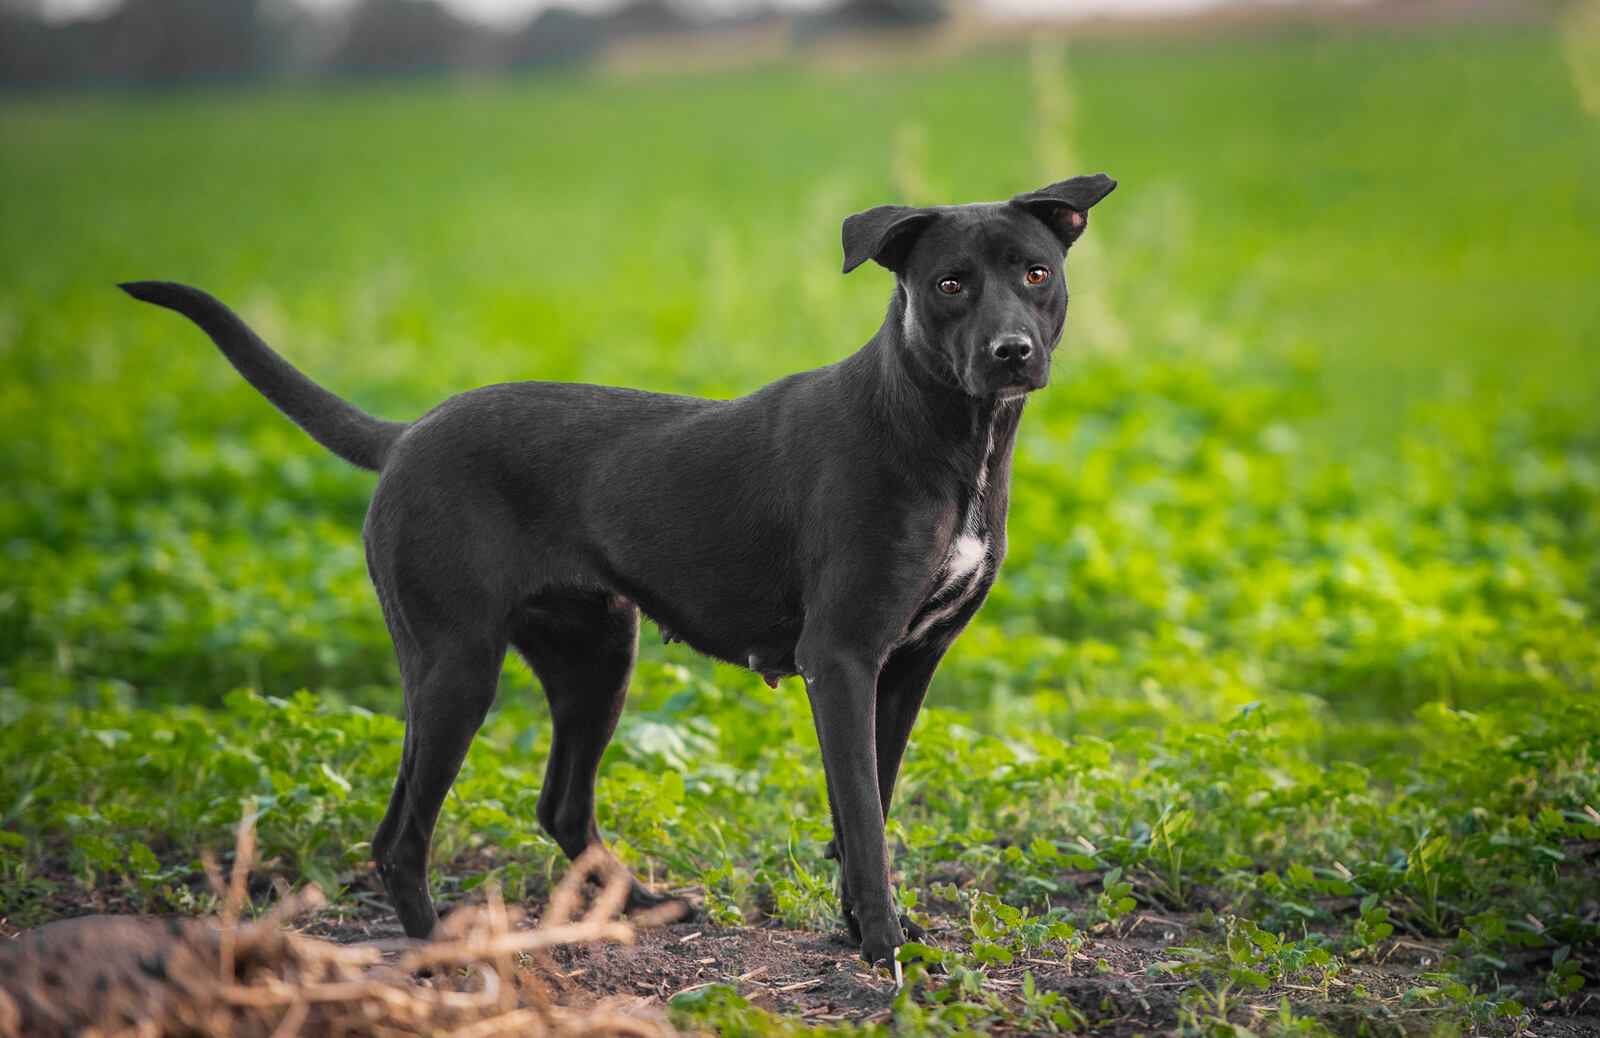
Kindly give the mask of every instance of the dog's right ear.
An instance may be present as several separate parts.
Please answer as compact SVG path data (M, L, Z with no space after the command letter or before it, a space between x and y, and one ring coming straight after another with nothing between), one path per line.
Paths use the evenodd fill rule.
M842 227L842 240L844 256L843 272L848 273L871 258L889 270L898 273L917 237L935 217L935 213L927 209L888 205L873 208L846 218Z

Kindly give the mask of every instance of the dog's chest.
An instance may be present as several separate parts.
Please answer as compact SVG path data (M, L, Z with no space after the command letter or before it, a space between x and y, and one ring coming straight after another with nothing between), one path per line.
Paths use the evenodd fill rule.
M972 496L956 534L943 554L936 570L929 595L913 617L903 643L908 644L922 640L932 629L958 615L981 590L994 565L992 540L979 493Z

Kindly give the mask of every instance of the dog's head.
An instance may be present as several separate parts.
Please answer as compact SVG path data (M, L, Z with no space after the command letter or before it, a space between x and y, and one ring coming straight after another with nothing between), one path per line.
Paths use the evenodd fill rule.
M1041 388L1048 382L1051 357L1064 326L1068 294L1063 267L1066 253L1087 227L1087 211L1115 188L1116 182L1104 174L1077 177L998 203L920 208L884 205L848 217L843 224L844 269L847 273L871 258L896 274L904 347L916 352L924 367L974 397L1011 397Z

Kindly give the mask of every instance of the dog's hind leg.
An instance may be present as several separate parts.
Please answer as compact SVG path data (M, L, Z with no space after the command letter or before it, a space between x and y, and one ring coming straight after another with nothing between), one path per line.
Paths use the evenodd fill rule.
M406 814L406 776L412 751L412 727L407 723L403 743L399 770L387 809L371 844L373 861L381 863L393 846Z
M441 805L494 698L504 654L504 645L464 640L423 650L397 639L405 687L406 733L399 773L387 813L374 837L372 853L386 890L408 936L426 939L439 921L426 886L431 839Z
M599 763L620 717L637 652L639 615L631 600L600 592L572 592L542 596L519 616L513 625L511 642L530 664L545 690L553 721L552 746L537 807L539 821L570 859L576 859L588 846L603 842L595 818L595 785ZM689 911L687 903L651 891L634 878L626 906L632 911L677 900Z

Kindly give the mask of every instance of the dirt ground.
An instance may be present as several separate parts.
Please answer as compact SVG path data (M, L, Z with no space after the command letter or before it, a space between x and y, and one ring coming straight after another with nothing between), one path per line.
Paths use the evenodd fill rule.
M839 926L813 931L786 928L771 921L733 929L692 920L637 930L634 944L603 943L558 947L546 956L522 958L520 983L538 985L553 1003L579 1009L602 1006L646 1019L663 1020L672 997L716 984L732 985L751 1004L808 1023L881 1023L890 1020L895 983L886 971L868 971ZM1174 958L1170 948L1190 942L1195 916L1136 911L1115 929L1090 935L1071 962L1045 956L988 968L984 991L1019 1005L1025 976L1031 972L1037 990L1059 992L1087 1022L1084 1032L1116 1038L1173 1033L1180 1025L1184 992L1196 984L1150 967ZM1378 959L1352 962L1326 988L1281 984L1264 991L1232 994L1229 1017L1236 1023L1258 1023L1278 1012L1280 1000L1287 998L1297 1014L1314 1015L1338 1033L1382 1036L1426 1033L1437 1013L1404 1001L1406 991L1429 982L1424 975L1436 969L1449 942L1404 938L1388 941ZM295 922L293 930L340 944L377 946L390 964L411 946L376 890L356 888L339 903ZM1559 1038L1600 1035L1600 994L1580 994L1562 1004L1544 1004L1526 1035ZM52 906L60 916L127 911L112 895L77 893ZM962 948L965 929L958 918L934 912L927 940L943 948ZM264 878L252 877L251 898L259 905L269 900L271 887ZM0 942L19 939L20 929L0 919ZM541 906L533 902L519 928L536 927ZM1536 971L1530 962L1523 983L1537 987Z
M755 1006L811 1024L889 1022L895 989L887 970L871 971L858 958L841 926L817 931L789 929L772 922L733 928L692 921L639 930L633 945L603 944L559 948L545 964L529 964L557 1001L570 1005L604 1004L646 1017L664 1013L672 997L716 984L729 984ZM1060 992L1088 1021L1087 1033L1115 1038L1173 1033L1180 1023L1181 993L1195 982L1149 970L1156 961L1171 961L1170 947L1186 943L1193 916L1135 913L1113 934L1092 935L1069 964L1056 958L1027 959L988 969L985 990L1019 1002L1025 974L1031 973L1037 990ZM1449 942L1404 939L1390 942L1381 961L1352 964L1323 991L1285 984L1234 998L1233 1021L1247 1024L1277 1014L1280 1000L1287 997L1297 1014L1315 1015L1338 1033L1374 1035L1424 1033L1438 1014L1423 1007L1402 1005L1405 991L1428 982L1422 976L1436 968ZM358 915L317 920L305 932L343 943L377 941L387 945L403 937L389 915L366 912L380 907L374 898ZM1524 1035L1558 1038L1600 1037L1600 996L1579 996L1566 1006L1551 1006ZM928 941L944 948L963 948L962 928L949 916L933 915Z

